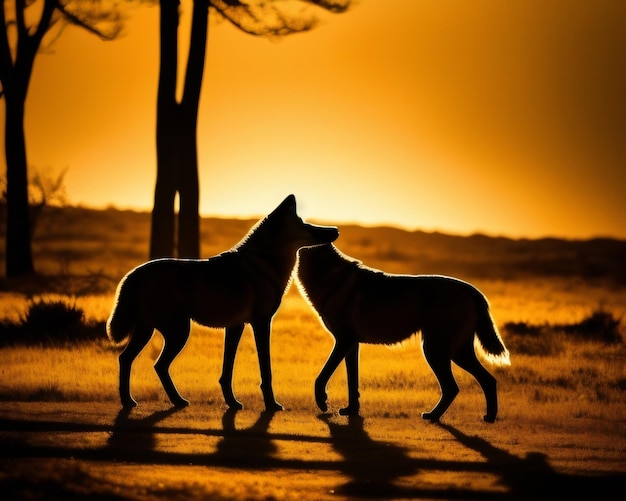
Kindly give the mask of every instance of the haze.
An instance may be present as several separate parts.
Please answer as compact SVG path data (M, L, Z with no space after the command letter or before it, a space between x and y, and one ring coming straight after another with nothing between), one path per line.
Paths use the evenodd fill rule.
M363 0L343 15L323 15L323 23L313 31L274 43L238 32L226 22L211 22L198 132L202 215L254 217L271 211L289 192L297 195L301 215L321 221L379 224L466 234L480 232L517 237L557 236L571 238L610 236L625 238L626 78L625 53L626 3L611 1L449 1ZM155 113L158 70L158 9L143 6L130 9L124 37L108 43L70 26L46 54L38 55L27 102L26 133L29 164L39 169L67 170L66 185L71 204L151 210L156 168Z

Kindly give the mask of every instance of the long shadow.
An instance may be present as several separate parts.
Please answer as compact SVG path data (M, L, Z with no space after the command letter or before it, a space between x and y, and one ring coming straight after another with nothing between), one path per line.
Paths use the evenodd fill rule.
M437 423L438 426L450 433L457 440L466 447L474 450L483 456L486 461L485 470L490 471L499 475L501 484L507 487L510 494L508 499L587 499L609 493L623 492L626 487L626 474L614 474L597 476L562 474L554 470L549 464L545 454L534 452L527 454L525 458L520 458L494 446L482 438L465 434L454 427L443 423Z
M340 424L334 421L332 415L322 414L318 418L326 423L329 429L332 446L344 459L339 464L340 470L350 478L349 482L335 489L336 494L363 497L400 497L407 493L399 493L393 482L400 477L416 473L417 468L415 463L408 455L408 450L395 444L373 441L364 429L364 419L360 416L349 416L346 424Z
M235 421L238 411L228 409L222 417L223 438L218 442L216 451L213 455L220 464L234 466L241 468L247 468L264 469L270 467L270 460L276 451L276 447L268 433L270 423L276 412L268 411L263 411L257 420L251 427L240 430L236 429Z
M361 417L344 418L325 416L319 417L329 428L329 437L270 432L269 427L275 414L263 411L252 426L240 429L236 426L237 412L227 411L222 417L222 429L205 429L186 426L162 426L160 422L179 411L173 408L143 417L133 417L130 412L121 411L112 423L98 424L44 421L0 418L0 461L9 465L14 458L69 458L97 461L122 461L150 465L203 465L262 471L285 468L295 471L339 471L347 477L347 482L337 487L336 492L350 497L373 498L484 499L548 499L598 496L602 492L624 492L626 485L625 473L596 476L562 474L554 470L542 453L531 453L522 458L494 446L482 438L468 435L447 424L437 424L462 445L479 453L485 460L442 460L435 457L418 457L402 444L374 440L368 435ZM420 474L440 471L482 475L495 475L504 490L498 491L437 484L420 479ZM329 443L343 459L282 458L276 452L276 441ZM101 447L68 446L47 442L42 445L30 443L27 437L33 433L53 434L58 432L71 433L110 433L107 443ZM156 435L164 435L210 436L219 438L216 449L209 452L176 452L159 450Z
M455 470L460 471L471 470L476 466L469 462L445 461L430 459L413 458L409 454L409 449L393 443L373 440L364 429L364 419L359 416L349 416L346 424L339 424L329 415L323 414L318 417L328 425L333 449L345 459L339 464L339 468L351 480L335 489L335 493L351 497L382 499L396 498L459 499L491 499L499 497L494 492L475 489L433 487L432 484L420 483L418 478L412 478L408 485L398 485L394 483L403 477L418 476L420 471L435 470Z
M114 454L118 453L124 458L132 457L133 461L151 462L160 457L166 462L168 454L157 451L156 435L170 433L204 435L221 437L214 453L205 455L201 464L211 457L211 462L225 466L255 469L265 469L276 448L267 432L275 413L271 411L262 411L253 426L237 430L236 423L237 410L227 409L222 417L222 430L207 429L165 428L157 426L159 422L181 410L180 408L173 407L167 410L159 411L141 418L131 418L132 411L122 409L114 421L110 437L107 442L107 450ZM173 460L177 453L168 453Z
M406 448L394 443L374 441L364 429L364 420L358 416L349 418L346 424L340 424L327 415L323 415L319 418L328 425L333 447L344 459L340 464L340 469L351 480L335 489L338 494L366 498L491 499L575 499L596 496L603 492L623 492L626 487L626 475L620 474L593 476L562 474L552 468L544 454L533 452L521 458L494 446L483 438L467 435L452 426L441 423L435 424L447 431L462 445L479 453L486 461L454 461L411 457ZM446 471L495 475L504 491L469 489L458 487L433 486L419 480L419 473L431 471ZM408 476L412 477L401 484L398 480Z
M142 418L137 418L131 419L132 410L124 408L118 413L114 421L110 436L107 442L107 446L114 454L117 450L122 456L127 449L133 449L138 454L143 454L144 460L148 460L156 447L156 439L155 435L152 431L159 422L176 413L181 409L177 407L168 408L170 409L155 412Z
M150 464L179 465L233 466L239 468L263 468L291 466L296 468L315 467L329 468L330 461L291 460L287 462L272 456L275 449L273 440L327 442L327 438L315 436L268 433L270 423L275 414L267 411L261 412L255 423L248 428L238 429L235 424L236 411L226 411L222 417L222 428L215 429L186 426L160 426L159 422L181 410L175 407L139 418L131 416L133 411L120 411L112 424L90 423L79 423L60 421L0 418L0 431L7 432L0 436L0 459L25 458L52 458L73 457L77 459L100 461L121 461ZM214 452L182 452L164 451L156 447L156 435L207 436L220 438ZM106 433L110 435L104 447L86 447L62 445L51 443L43 445L31 443L25 436L33 434L52 434L57 433L75 434L92 433Z

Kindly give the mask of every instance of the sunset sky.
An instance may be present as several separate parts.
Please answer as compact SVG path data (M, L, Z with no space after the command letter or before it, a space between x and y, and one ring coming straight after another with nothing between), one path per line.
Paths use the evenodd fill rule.
M323 22L313 31L274 42L242 34L225 22L211 22L198 132L202 215L256 217L271 211L288 193L295 193L303 217L328 222L355 222L466 234L474 232L517 237L626 237L626 3L609 0L476 0L471 2L440 0L359 0L349 12L337 16L321 13ZM142 6L129 9L123 37L109 43L70 26L47 52L37 57L27 104L26 135L29 164L39 169L67 169L66 186L70 202L96 207L151 209L156 171L155 112L158 69L158 8Z

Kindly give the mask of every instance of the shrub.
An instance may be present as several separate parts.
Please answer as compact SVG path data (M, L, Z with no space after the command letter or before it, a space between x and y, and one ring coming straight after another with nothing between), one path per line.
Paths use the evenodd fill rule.
M620 330L621 318L616 318L612 313L599 308L579 322L553 325L547 324L537 325L524 322L509 322L503 325L503 330L508 334L507 345L511 351L527 355L542 356L557 355L563 348L564 336L609 344L614 344L624 342Z
M50 299L38 298L31 301L29 308L22 323L23 327L37 337L50 337L62 336L70 338L76 337L76 333L80 328L82 324L84 316L84 311L77 307L75 303L69 304L61 299Z
M103 322L97 323L90 323L86 322L83 309L76 306L75 301L71 301L66 298L47 298L39 297L30 301L27 312L18 323L4 322L0 327L1 345L14 344L66 344L103 338L104 327Z
M528 324L524 322L510 322L503 325L503 330L507 333L506 342L507 346L511 352L519 354L534 356L554 356L562 352L564 348L561 337L556 335L549 325L538 325Z
M612 313L601 308L599 308L580 322L572 324L560 325L558 328L569 334L573 334L592 341L600 341L609 344L621 343L623 341L620 330L621 318L615 318Z

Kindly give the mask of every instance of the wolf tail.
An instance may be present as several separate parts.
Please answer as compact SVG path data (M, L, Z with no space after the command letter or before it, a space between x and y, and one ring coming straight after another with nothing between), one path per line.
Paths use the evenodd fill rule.
M481 293L477 303L478 311L478 318L476 332L478 341L478 345L486 359L491 363L498 366L506 366L510 365L510 355L508 350L505 346L490 311L487 299Z
M121 344L132 335L136 322L135 318L136 312L136 308L135 299L137 295L134 290L134 282L130 274L122 279L117 289L113 309L106 323L106 329L107 335L111 342L117 345Z

